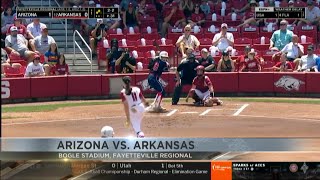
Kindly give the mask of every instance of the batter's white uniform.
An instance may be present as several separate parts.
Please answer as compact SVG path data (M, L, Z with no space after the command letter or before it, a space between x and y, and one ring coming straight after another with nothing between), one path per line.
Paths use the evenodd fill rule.
M122 90L120 95L122 100L122 102L127 101L129 108L129 114L131 123L135 133L137 133L141 131L141 123L144 115L145 109L145 107L143 103L141 97L142 99L143 95L139 87L132 87L132 90L130 95L126 95L125 93L125 89ZM135 109L136 111L137 112L133 112L132 109Z

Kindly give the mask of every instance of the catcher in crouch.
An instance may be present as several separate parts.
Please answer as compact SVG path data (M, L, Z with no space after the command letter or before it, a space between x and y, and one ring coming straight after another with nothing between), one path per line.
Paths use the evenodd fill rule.
M214 102L215 103L218 105L222 105L223 102L219 99L214 97L214 89L211 81L209 77L204 74L205 73L205 69L204 66L201 65L196 68L197 75L193 80L192 86L190 90L186 99L186 102L188 102L189 97L191 97L195 100L194 104L198 106L213 106Z

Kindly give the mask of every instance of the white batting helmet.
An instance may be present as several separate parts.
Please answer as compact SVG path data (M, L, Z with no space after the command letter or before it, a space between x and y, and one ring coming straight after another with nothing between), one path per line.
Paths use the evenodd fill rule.
M103 138L107 138L115 136L114 135L114 131L112 127L108 126L104 126L101 130L101 137Z

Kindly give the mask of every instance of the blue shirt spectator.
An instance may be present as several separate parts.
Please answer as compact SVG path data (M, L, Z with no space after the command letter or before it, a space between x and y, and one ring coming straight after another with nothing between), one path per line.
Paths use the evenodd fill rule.
M280 23L280 29L274 32L270 40L270 45L269 49L280 50L282 50L286 45L292 41L293 32L287 29L288 22L286 20L282 20Z
M318 72L320 72L320 57L317 57L316 60L316 64L318 68Z

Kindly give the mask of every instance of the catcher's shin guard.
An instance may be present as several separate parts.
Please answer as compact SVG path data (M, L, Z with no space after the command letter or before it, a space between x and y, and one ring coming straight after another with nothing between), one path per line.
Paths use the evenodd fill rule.
M195 90L191 90L190 92L190 96L193 97L191 98L195 100L195 102L200 102L201 100L195 92Z

